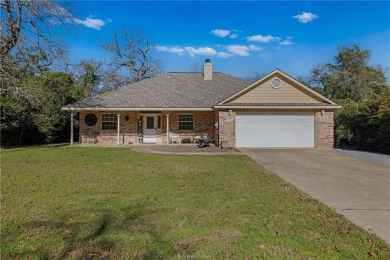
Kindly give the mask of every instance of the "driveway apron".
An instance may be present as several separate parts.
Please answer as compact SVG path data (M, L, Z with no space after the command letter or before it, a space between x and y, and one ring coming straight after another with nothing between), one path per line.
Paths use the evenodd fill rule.
M364 160L358 157L351 157L342 152L333 150L311 149L273 149L241 148L240 150L244 153L267 169L277 174L285 180L311 196L332 208L356 224L368 231L376 234L390 244L390 169L388 165L390 161L390 156L378 155L382 157L377 161L379 162ZM375 156L375 154L370 154L370 156Z

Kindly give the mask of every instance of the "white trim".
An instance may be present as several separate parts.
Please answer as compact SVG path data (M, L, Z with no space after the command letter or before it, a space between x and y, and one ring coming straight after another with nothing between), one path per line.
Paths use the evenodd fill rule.
M166 132L167 130L166 134L167 138L167 143L169 146L169 121L170 113L166 113L167 123Z
M283 81L279 78L277 77L273 77L271 81L271 85L273 89L279 89L282 85ZM277 80L281 83L280 84L279 86L274 86L273 82L275 81L273 80Z
M120 145L120 114L118 111L117 116L117 144Z
M193 113L178 113L177 117L178 125L178 130L194 130L195 128L195 114ZM180 129L180 122L192 122L192 129ZM181 116L179 115L191 115L192 117L192 121L180 121L179 117Z
M314 139L315 148L318 148L318 133L317 129L318 131L317 120L318 120L317 117L317 113L314 113L314 135L315 141Z
M74 139L73 141L74 137L74 112L71 112L71 116L70 114L71 120L71 124L70 128L71 126L70 137L70 145L73 145L74 143Z
M102 112L100 115L100 130L105 131L109 131L118 130L118 113L110 113ZM116 128L114 130L113 128L105 129L103 127L103 119L103 115L114 115L113 119L114 117L116 120L116 122L114 121L104 121L105 122L111 123L115 122L116 124Z
M143 127L142 132L143 130L143 143L157 143L157 126L158 114L156 113L144 113L146 114L142 114L143 118L143 122L142 123ZM148 124L147 123L147 118L149 117L153 117L153 123L154 129L147 129ZM154 134L145 133L149 130L155 131L154 132Z

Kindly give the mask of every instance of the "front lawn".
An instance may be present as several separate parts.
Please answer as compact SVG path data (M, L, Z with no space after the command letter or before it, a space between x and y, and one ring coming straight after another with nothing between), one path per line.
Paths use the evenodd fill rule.
M377 237L364 231L330 209L305 195L272 174L266 173L246 156L228 155L209 156L144 154L134 152L127 148L36 148L1 152L1 259L18 258L137 258L176 258L237 259L241 258L290 259L361 259L373 256L377 259L390 259L390 247Z

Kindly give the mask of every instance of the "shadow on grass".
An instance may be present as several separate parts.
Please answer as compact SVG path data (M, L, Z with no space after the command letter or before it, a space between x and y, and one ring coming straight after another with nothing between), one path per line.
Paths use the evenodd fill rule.
M68 144L70 143L56 143L54 144L40 144L34 145L16 146L4 146L0 147L1 150L4 151L13 151L30 149L45 148L63 148L71 146Z
M96 210L81 212L74 212L61 215L58 221L32 221L25 223L21 230L25 234L27 233L28 239L23 239L33 241L41 246L28 246L11 251L7 250L2 250L2 259L9 259L30 258L49 259L55 258L62 259L108 259L117 258L124 254L131 258L152 259L160 259L174 256L179 254L188 253L174 246L172 242L164 239L165 232L159 231L156 225L152 223L150 216L156 213L139 204L135 204L118 210ZM124 249L122 244L132 245L131 240L136 241L133 248ZM115 236L118 232L122 233L122 241L116 241ZM92 220L88 220L82 215L91 215L95 216ZM123 242L123 236L130 236ZM117 243L122 243L117 249ZM7 242L2 246L7 247ZM26 240L22 242L28 244Z

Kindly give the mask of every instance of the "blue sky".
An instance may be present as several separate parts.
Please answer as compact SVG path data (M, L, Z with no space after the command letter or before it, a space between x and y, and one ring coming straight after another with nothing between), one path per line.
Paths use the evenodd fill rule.
M314 65L325 62L330 62L337 53L337 46L357 44L363 49L369 49L372 55L369 64L390 68L390 1L377 2L325 1L316 2L304 1L296 2L243 1L218 2L172 2L160 1L156 2L112 1L78 1L70 3L74 10L75 23L73 32L67 32L63 37L64 43L68 46L69 56L74 61L81 59L108 59L108 54L99 45L99 41L108 42L114 31L121 32L126 28L134 32L142 30L157 48L153 55L163 61L163 72L176 71L190 71L193 64L201 66L205 58L211 58L214 70L241 77L251 76L255 73L266 74L278 68L293 76L307 76Z

